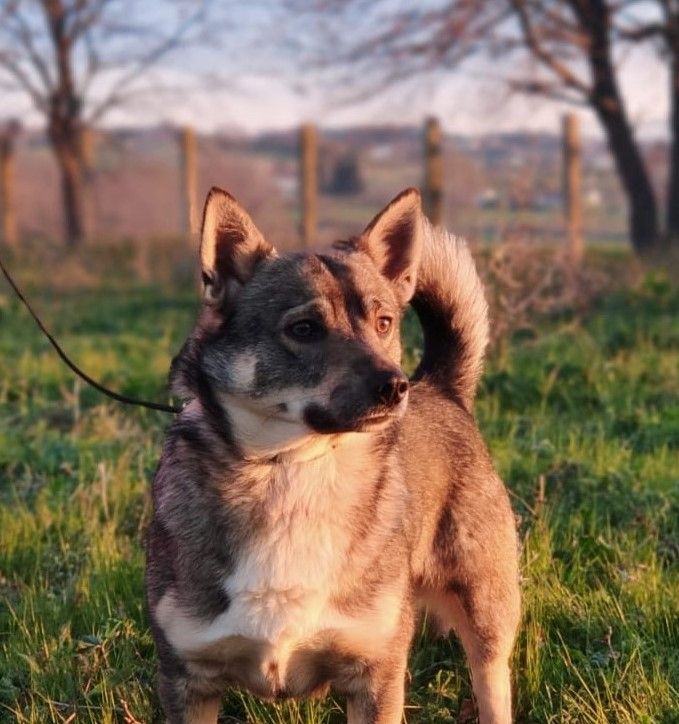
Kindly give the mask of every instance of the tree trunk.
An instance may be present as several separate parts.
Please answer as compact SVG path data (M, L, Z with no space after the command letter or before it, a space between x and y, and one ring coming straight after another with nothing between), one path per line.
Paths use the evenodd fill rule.
M642 256L652 253L659 244L659 229L657 203L647 171L627 120L618 103L618 109L608 109L605 103L603 108L597 105L596 111L604 128L629 205L629 222L631 241L636 252Z
M673 47L670 78L671 82L671 115L670 119L671 149L667 196L666 202L667 216L667 241L670 246L679 246L679 44L675 41Z
M85 240L84 205L83 164L79 154L68 148L54 148L60 172L60 180L62 201L64 237L67 245L73 248L78 246Z
M571 0L571 5L585 34L590 40L587 51L592 81L591 104L604 128L629 205L629 221L631 241L636 252L642 256L647 256L657 251L660 239L657 203L647 170L627 117L618 86L610 46L610 9L605 0Z
M49 122L48 135L59 168L62 203L63 224L65 243L70 247L78 247L85 239L85 213L84 164L78 101L69 98L65 101L55 95Z
M85 203L83 181L84 159L81 133L82 127L82 100L76 91L72 67L74 36L69 30L70 5L61 0L41 0L54 49L57 75L55 90L49 98L48 134L60 171L61 187L65 240L69 247L77 247L85 239Z

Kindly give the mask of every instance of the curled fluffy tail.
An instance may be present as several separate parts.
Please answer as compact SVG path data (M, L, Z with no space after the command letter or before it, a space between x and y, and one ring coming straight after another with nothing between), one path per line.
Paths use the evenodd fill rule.
M467 411L471 412L478 382L483 369L483 360L488 341L488 309L482 283L477 273L474 261L465 241L455 237L440 227L435 228L424 218L423 223L423 248L415 295L412 302L422 325L424 336L424 350L422 359L413 379L426 378L438 387L457 398Z

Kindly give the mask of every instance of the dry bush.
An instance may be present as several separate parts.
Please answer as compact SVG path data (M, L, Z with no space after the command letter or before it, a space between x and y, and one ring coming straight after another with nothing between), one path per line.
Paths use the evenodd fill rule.
M485 283L491 318L491 337L493 343L501 339L508 339L513 332L520 330L535 331L536 322L542 317L562 315L575 323L589 310L596 299L616 288L631 284L639 278L640 268L629 256L605 254L588 256L581 266L574 266L565 253L550 246L539 246L520 237L514 237L477 255L479 271Z

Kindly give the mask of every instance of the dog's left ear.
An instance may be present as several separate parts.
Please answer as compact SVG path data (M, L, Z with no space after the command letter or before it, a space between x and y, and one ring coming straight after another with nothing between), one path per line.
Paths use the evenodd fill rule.
M404 306L412 297L415 290L417 270L420 259L422 243L422 222L421 197L418 189L410 188L400 193L371 221L357 241L356 248L368 254L383 275L392 282L400 302Z
M233 294L250 279L256 267L263 259L276 255L275 249L265 240L248 214L229 193L214 186L208 194L203 213L200 252L205 301L210 304L217 304Z

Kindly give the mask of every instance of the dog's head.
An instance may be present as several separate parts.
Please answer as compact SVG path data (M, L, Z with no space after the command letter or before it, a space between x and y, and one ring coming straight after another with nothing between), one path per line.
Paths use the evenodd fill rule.
M207 197L202 225L201 256L204 302L199 324L173 366L173 388L184 395L208 394L227 414L235 441L245 449L264 450L282 449L312 435L374 430L389 424L403 415L408 397L408 380L400 368L401 351L399 329L402 313L414 292L421 245L421 206L419 193L412 188L403 192L372 220L359 238L337 244L328 252L279 255L236 201L226 192L214 188Z

